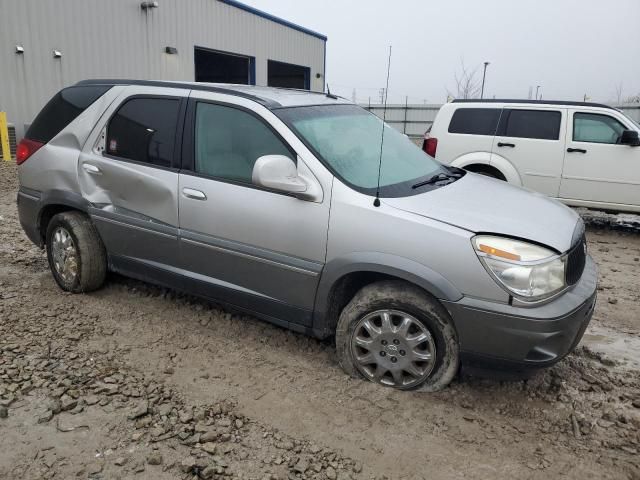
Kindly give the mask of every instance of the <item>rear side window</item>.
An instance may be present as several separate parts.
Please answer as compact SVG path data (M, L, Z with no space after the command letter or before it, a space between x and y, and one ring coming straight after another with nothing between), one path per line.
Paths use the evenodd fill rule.
M508 109L505 109L503 113L499 130L498 136L549 140L558 140L560 131L561 115L560 111Z
M501 109L495 108L460 108L454 112L447 132L451 133L481 135L489 135L493 136L495 134L500 116Z
M66 88L57 93L45 106L37 116L29 128L25 136L26 138L44 143L48 142L107 91L112 87L110 86L90 86L74 86Z
M117 111L108 124L107 131L106 151L109 155L162 167L171 167L174 152L176 131L180 106L180 100L175 98L155 98L141 97L127 100Z

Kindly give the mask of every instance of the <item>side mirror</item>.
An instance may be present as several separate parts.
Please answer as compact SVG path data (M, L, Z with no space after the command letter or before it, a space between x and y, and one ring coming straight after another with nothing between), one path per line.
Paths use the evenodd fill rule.
M259 158L254 165L252 173L252 182L256 185L282 192L297 194L301 194L307 191L308 187L307 182L298 175L296 164L289 158L283 155L266 155Z
M620 140L620 144L624 145L633 146L640 146L640 137L638 131L634 130L623 130Z

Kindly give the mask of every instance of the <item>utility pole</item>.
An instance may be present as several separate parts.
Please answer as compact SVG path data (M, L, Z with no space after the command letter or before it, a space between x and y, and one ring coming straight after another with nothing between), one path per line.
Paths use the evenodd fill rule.
M481 99L483 98L485 82L485 81L487 66L491 63L486 61L485 60L484 65L483 76L481 90Z
M405 96L405 106L404 115L403 130L403 134L406 134L407 127L407 123L408 105L408 96Z

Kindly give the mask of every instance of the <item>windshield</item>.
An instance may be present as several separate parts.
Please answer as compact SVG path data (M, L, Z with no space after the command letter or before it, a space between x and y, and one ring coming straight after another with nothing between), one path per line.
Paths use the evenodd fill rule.
M378 117L355 105L326 105L324 106L294 107L275 110L275 112L325 164L332 172L351 187L364 193L374 195L377 187L383 122ZM380 179L380 196L395 197L422 193L426 190L439 187L436 183L427 183L419 191L411 186L440 173L448 175L450 171L426 154L404 135L388 125L385 126Z

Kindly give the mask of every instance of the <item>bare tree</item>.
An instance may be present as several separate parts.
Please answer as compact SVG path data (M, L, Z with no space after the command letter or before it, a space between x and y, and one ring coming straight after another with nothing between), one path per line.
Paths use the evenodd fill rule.
M456 87L454 91L450 91L447 87L447 92L448 96L455 98L467 99L478 98L480 94L481 86L481 81L477 75L479 66L471 70L466 67L463 59L461 59L461 72L454 72L454 76Z
M615 84L616 103L620 105L623 99L623 86L622 82L621 82L616 85Z

